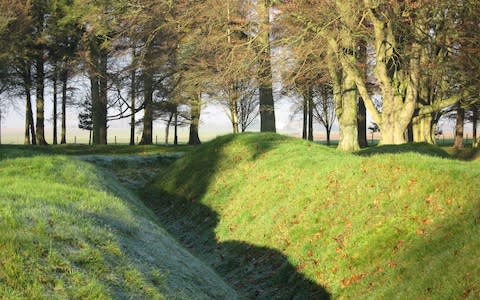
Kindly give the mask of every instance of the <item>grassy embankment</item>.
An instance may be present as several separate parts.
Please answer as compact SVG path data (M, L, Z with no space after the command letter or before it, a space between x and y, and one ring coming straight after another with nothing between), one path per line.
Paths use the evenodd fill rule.
M111 149L107 147L85 148L71 147L40 147L0 146L0 299L183 299L223 299L236 297L236 292L226 285L218 275L183 248L155 221L155 216L130 192L121 186L111 175L86 162L64 156L54 155L59 152L72 154L121 152L130 154L132 149L117 147ZM147 147L153 154L161 150L157 147Z
M329 297L352 299L376 298L383 299L459 299L480 297L480 161L464 162L443 158L449 155L440 149L427 145L410 145L388 149L367 150L360 155L344 154L324 146L271 134L247 134L218 138L192 151L174 163L166 173L158 177L142 194L168 229L186 246L215 269L233 286L250 298L297 298L311 299ZM372 151L387 152L375 156ZM406 153L391 154L400 150Z

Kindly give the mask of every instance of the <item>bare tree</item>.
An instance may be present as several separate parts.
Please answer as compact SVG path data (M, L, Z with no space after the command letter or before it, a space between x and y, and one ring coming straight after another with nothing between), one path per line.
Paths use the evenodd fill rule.
M335 104L333 98L333 94L331 86L323 84L318 86L313 89L314 97L314 118L325 128L327 145L330 145L330 137L332 128L336 118L335 109Z

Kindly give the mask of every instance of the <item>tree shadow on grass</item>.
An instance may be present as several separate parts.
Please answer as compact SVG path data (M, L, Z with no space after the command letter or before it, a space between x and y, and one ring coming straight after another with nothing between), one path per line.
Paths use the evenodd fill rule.
M368 156L380 154L387 154L410 153L416 153L429 156L444 158L451 158L451 156L444 150L437 146L426 143L407 143L409 144L397 145L387 145L371 147L363 149L356 153L357 155L364 156Z
M250 299L330 299L330 295L325 288L308 279L295 268L284 254L274 249L254 245L240 241L218 241L214 230L219 222L219 215L209 207L199 202L206 192L211 180L219 169L234 168L235 164L224 164L229 158L222 157L224 147L244 147L243 157L231 157L232 160L240 159L255 160L265 153L273 149L278 142L285 138L280 136L271 134L261 135L246 135L236 137L231 135L219 138L191 153L175 165L173 182L181 191L169 192L155 184L150 185L139 192L147 205L154 210L163 226L187 248L191 250L195 255L211 266L233 287L243 296ZM219 160L223 161L221 166Z
M0 160L27 157L32 157L42 155L66 155L70 156L89 155L142 155L164 155L169 153L173 154L181 152L187 152L191 150L192 146L182 145L175 146L155 145L137 145L133 146L127 145L94 145L72 144L65 145L50 145L46 146L24 145L0 145Z
M460 160L468 161L472 161L477 160L480 158L480 148L472 148L456 149L452 147L450 151L453 158Z

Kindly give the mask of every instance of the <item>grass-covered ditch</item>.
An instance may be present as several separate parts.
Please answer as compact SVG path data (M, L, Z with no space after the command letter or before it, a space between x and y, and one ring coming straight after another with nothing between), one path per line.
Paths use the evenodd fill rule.
M236 292L205 264L191 255L158 224L155 217L133 193L123 187L112 174L78 158L62 156L48 148L12 147L0 147L0 272L0 299L225 299L236 298Z

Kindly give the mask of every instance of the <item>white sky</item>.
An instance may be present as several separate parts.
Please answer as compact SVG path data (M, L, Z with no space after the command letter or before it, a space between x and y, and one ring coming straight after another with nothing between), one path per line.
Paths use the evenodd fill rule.
M23 143L23 139L25 119L24 99L15 99L15 105L9 104L3 104L1 125L2 129L2 143ZM230 122L225 112L224 108L217 104L207 103L202 111L200 129L200 138L203 140L208 140L216 136L226 134L232 131ZM292 110L293 100L283 97L278 97L275 104L276 114L276 121L277 131L284 134L300 136L302 129L301 116L297 116L292 120ZM67 107L67 143L73 143L76 136L77 143L84 143L88 142L88 132L83 130L78 129L78 108ZM130 131L129 126L129 118L121 120L109 122L109 143L113 143L116 135L118 143L128 143ZM47 92L45 107L45 125L47 142L52 143L52 129L53 123L52 118L53 112L52 97ZM165 126L163 122L159 121L154 121L154 141L157 137L159 143L163 143L165 138ZM179 136L180 141L186 142L188 135L188 127L180 129ZM323 128L316 124L315 133L317 138L323 138ZM249 127L249 131L259 131L259 122L257 121ZM58 138L60 141L60 128L61 124L59 119L58 124ZM170 142L172 139L173 127L170 133ZM137 137L141 138L141 132L137 132ZM35 106L33 102L34 117L35 119ZM141 117L141 114L137 114L137 119Z

